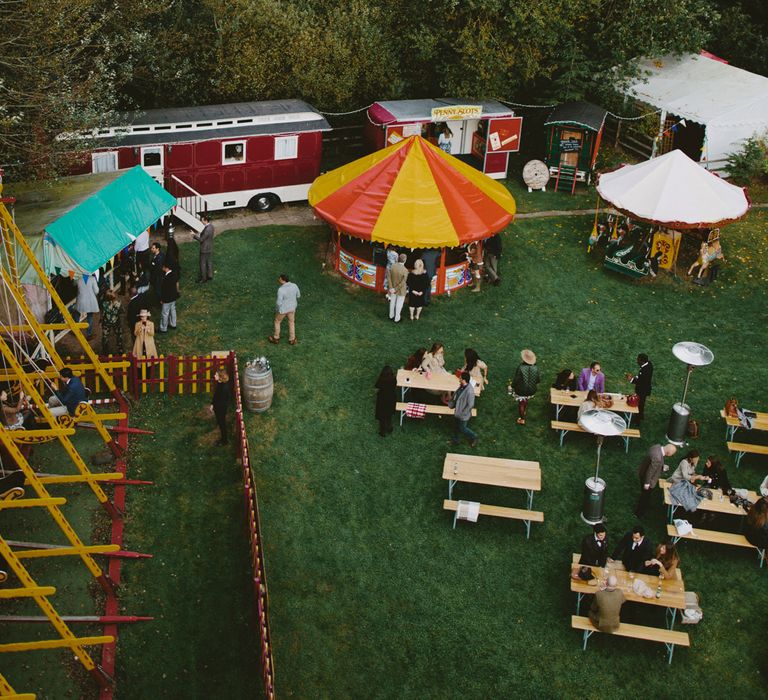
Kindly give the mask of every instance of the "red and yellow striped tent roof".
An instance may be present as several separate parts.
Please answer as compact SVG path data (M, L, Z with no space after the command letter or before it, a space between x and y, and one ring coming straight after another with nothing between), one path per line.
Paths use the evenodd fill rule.
M504 228L514 217L516 208L514 199L505 187L469 165L446 153L419 136L413 136L318 177L309 189L308 201L319 216L344 232L364 239L412 248L451 247L486 238Z

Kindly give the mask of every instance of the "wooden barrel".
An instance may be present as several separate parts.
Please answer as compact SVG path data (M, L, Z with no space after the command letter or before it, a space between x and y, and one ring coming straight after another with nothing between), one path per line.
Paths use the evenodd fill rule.
M266 369L261 365L257 363L246 365L243 382L243 397L247 410L254 412L264 412L271 406L274 387L272 370L268 366Z

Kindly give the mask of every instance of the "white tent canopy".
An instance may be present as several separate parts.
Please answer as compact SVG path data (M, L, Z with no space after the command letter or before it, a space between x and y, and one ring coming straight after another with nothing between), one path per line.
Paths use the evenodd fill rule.
M627 93L641 101L668 113L705 126L706 142L702 160L723 161L729 153L739 150L745 140L756 134L760 135L768 129L768 78L727 64L704 55L691 54L679 57L669 56L637 61L642 75L628 86Z
M750 204L745 190L729 183L705 169L679 150L674 150L654 159L635 165L627 165L600 176L597 188L599 194L607 202L633 218L678 229L715 227L743 217L749 209Z

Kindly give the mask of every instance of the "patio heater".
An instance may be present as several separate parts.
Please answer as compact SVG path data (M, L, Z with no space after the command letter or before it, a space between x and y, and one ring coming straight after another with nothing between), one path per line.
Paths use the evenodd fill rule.
M599 476L601 449L605 436L621 435L627 427L626 421L619 415L611 411L600 409L594 409L585 412L579 420L579 425L585 430L597 436L597 452L596 469L594 477L589 477L585 483L584 502L581 517L587 524L593 525L603 521L606 483Z
M690 415L690 407L685 403L691 375L695 367L707 366L714 361L714 353L703 345L699 343L688 341L684 341L675 344L672 349L674 356L687 365L687 372L681 400L673 405L669 420L666 437L669 442L679 447L684 446Z

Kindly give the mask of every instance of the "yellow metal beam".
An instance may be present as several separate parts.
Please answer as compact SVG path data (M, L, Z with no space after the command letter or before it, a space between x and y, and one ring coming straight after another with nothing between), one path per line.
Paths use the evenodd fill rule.
M66 502L66 498L56 497L45 497L43 498L28 499L4 500L0 501L0 510L23 508L43 507L64 505Z
M107 644L114 641L114 637L109 635L85 637L73 637L68 638L14 643L0 644L0 653L65 648L70 648L77 653L77 648L88 645L94 645Z
M14 550L15 554L18 559L26 559L76 555L80 555L85 553L92 554L106 553L119 551L120 547L116 544L109 544L107 545L89 545L78 547L60 547L49 549Z
M115 393L116 389L111 377L101 366L98 358L78 327L69 310L63 302L31 249L4 204L0 203L0 224L4 230L12 233L16 242L35 271L51 297L52 301L61 313L66 323L96 370L103 380L109 391ZM35 334L42 343L46 335L39 326L34 315L30 313L26 318L29 324L35 327ZM58 368L62 368L61 359L55 352L50 355L52 359L56 357L58 361L54 363ZM22 294L23 305L28 308Z
M10 431L0 430L0 440L4 445L10 456L24 473L28 483L39 499L51 499L50 495L15 443L8 436ZM83 543L57 505L50 504L45 506L53 519L70 544L75 547L82 547ZM95 578L100 582L103 587L110 585L103 572L96 562L89 554L84 553L80 555L83 562ZM0 545L5 544L0 536ZM2 346L2 338L0 338L0 346Z
M18 694L4 677L0 673L0 697L5 698L8 700L35 700L36 696L35 694L29 693Z
M0 588L0 599L6 599L41 596L49 596L55 594L57 588L50 586L35 586L37 587L25 588L15 588L11 589L5 588Z
M96 665L83 646L92 643L97 644L114 641L112 637L83 638L78 640L45 595L37 593L31 595L42 612L49 620L61 639L42 642L22 643L0 645L0 652L7 651L23 651L32 649L69 647L87 671L92 672L96 669ZM14 572L23 586L29 589L36 589L40 588L5 540L0 535L0 554Z
M87 481L111 481L120 480L124 478L123 474L116 472L111 473L92 473L86 476L82 475L59 475L55 476L39 477L40 484L47 484L81 483Z

